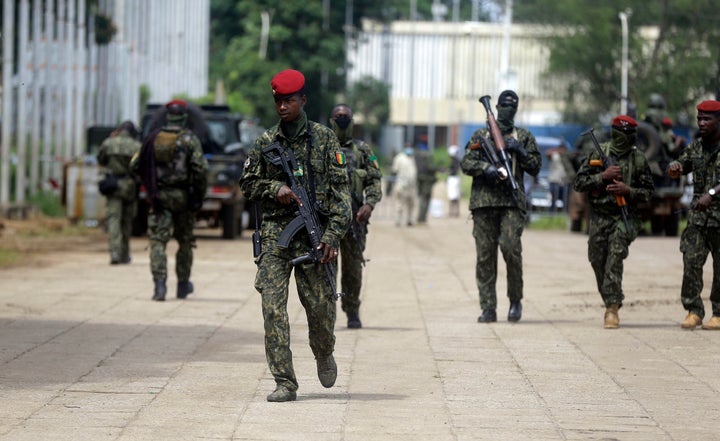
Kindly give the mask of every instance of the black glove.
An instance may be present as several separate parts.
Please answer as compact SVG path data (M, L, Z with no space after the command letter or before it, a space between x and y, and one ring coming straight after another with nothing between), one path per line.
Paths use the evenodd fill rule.
M515 153L522 158L524 158L527 156L527 152L519 141L513 138L508 138L506 141L506 151L510 153Z
M490 179L493 180L499 180L500 178L500 174L497 168L493 165L489 165L487 169L485 171L485 176Z

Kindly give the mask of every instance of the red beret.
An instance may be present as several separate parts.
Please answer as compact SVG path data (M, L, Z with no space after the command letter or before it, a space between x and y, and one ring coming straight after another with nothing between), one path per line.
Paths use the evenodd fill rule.
M665 126L671 127L673 124L672 120L670 118L666 117L662 119L661 122L662 125Z
M179 99L174 99L166 104L166 108L177 105L182 107L187 108L187 102L183 100Z
M634 119L629 116L625 115L619 115L614 118L612 122L612 126L621 130L633 130L637 128L637 123Z
M720 112L720 102L715 100L707 100L702 102L697 106L697 110L701 112L711 113Z
M282 96L291 95L301 91L304 87L305 83L305 77L301 72L292 69L288 69L280 72L275 75L270 82L274 96Z

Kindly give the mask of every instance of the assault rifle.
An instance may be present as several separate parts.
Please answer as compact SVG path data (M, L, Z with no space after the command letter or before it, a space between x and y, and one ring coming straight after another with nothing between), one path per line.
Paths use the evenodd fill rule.
M601 166L604 170L613 165L617 165L615 161L608 157L602 149L594 133L594 129L590 127L590 129L582 133L581 136L589 134L593 143L594 147L601 159L599 160L589 160L589 166ZM629 234L630 231L628 219L628 212L626 200L623 195L616 195L615 198L621 213L626 230Z
M290 242L295 235L303 229L307 232L312 248L304 255L294 258L289 262L294 266L309 263L319 264L323 256L323 249L318 249L323 232L314 202L310 199L305 189L295 181L294 173L299 170L297 162L292 150L286 149L276 142L262 150L263 156L271 163L282 168L287 177L290 188L301 201L297 208L296 216L285 228L279 236L277 246L281 248L288 248ZM325 268L326 279L331 292L330 297L335 301L344 294L337 292L335 268L330 261L321 265Z

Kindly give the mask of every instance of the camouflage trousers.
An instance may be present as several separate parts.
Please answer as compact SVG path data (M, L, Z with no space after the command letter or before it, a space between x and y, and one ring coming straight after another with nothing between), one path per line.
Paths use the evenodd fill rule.
M342 310L347 313L357 313L361 304L360 295L362 284L362 275L364 262L362 245L348 233L342 240L340 244L341 266L341 289L343 296L341 299ZM364 244L364 237L362 241Z
M475 208L472 213L474 223L473 231L476 247L476 282L479 293L481 309L495 309L497 305L496 283L497 277L498 247L499 247L507 267L507 295L511 302L523 299L522 243L521 238L524 228L525 214L519 209L507 207Z
M176 273L178 282L189 281L193 259L193 229L195 221L194 213L186 210L178 212L163 209L157 214L150 212L148 219L150 250L150 267L153 279L166 279L168 272L167 265L166 246L172 235L178 243L178 249L176 255Z
M588 258L594 272L597 286L606 307L613 304L617 304L621 306L624 299L624 294L622 288L623 271L624 267L623 262L629 253L629 246L637 235L639 227L639 221L632 217L628 220L631 228L629 233L625 231L623 220L613 217L591 214L589 223L588 252Z
M709 228L688 224L681 237L680 250L683 254L683 276L681 292L681 301L686 310L704 318L705 311L701 295L703 288L703 268L709 253L713 259L713 278L710 295L712 314L720 316L720 228Z
M261 296L265 335L265 351L270 371L278 385L282 385L293 391L298 389L298 383L294 370L290 345L290 328L287 310L290 278L293 268L289 261L291 257L287 251L274 248L261 254L256 261L258 269L255 280L255 287ZM294 269L295 280L300 301L305 310L309 331L309 344L313 353L317 357L333 354L335 341L334 331L336 312L335 302L330 298L330 289L325 278L324 269L318 264L297 265ZM267 244L263 240L263 248L267 249Z
M114 197L108 197L106 209L106 223L109 240L110 255L122 261L129 259L129 241L132 230L132 224L136 209L136 205L135 201L126 201L120 198Z
M433 182L418 182L418 214L417 221L420 223L424 223L427 221L427 217L429 209L430 202L432 194Z

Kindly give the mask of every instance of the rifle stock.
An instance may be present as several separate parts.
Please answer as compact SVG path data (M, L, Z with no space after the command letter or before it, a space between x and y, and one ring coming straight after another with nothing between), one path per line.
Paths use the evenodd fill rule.
M297 215L283 231L278 241L278 247L287 247L290 241L295 234L303 229L307 232L311 245L310 250L305 254L295 258L289 262L294 266L309 263L319 264L323 256L323 251L319 248L323 231L317 212L305 189L294 179L294 172L299 169L292 150L283 148L277 141L262 150L263 156L271 163L282 168L287 177L291 190L297 195L301 202L297 207ZM330 289L332 300L336 300L344 294L337 292L335 269L330 261L322 264L325 270L326 280Z

